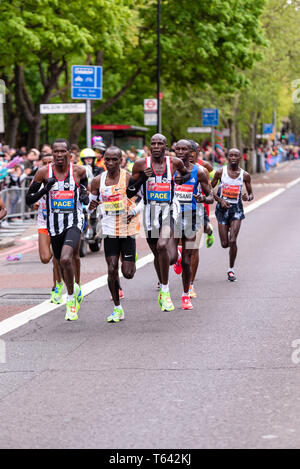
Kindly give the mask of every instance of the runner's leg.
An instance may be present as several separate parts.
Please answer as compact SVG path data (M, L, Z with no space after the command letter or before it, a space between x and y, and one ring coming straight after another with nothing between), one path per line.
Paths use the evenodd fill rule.
M237 254L238 249L237 246L237 238L240 230L241 224L241 220L233 220L231 223L230 227L229 238L229 248L230 246L229 255L230 268L234 269L234 266Z

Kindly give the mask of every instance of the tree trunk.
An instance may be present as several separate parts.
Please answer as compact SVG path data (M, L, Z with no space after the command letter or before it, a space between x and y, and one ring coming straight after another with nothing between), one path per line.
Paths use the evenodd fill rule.
M40 141L41 127L41 122L42 116L39 114L34 117L33 123L28 134L27 149L33 148L39 148Z
M16 148L17 140L17 136L20 119L18 116L14 116L10 115L7 119L7 123L6 127L5 138L6 143L12 148Z

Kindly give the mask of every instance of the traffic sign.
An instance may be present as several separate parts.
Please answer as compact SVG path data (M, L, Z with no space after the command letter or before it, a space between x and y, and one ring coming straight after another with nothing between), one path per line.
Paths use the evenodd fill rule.
M274 128L273 124L264 124L263 129L263 133L266 134L273 134L273 126Z
M146 112L144 114L144 125L151 126L157 126L157 112L152 113Z
M188 133L211 133L212 129L211 127L190 127L187 129Z
M85 113L86 111L86 103L56 103L54 104L41 104L40 107L40 114L62 114L81 113Z
M219 125L219 110L217 109L211 108L207 108L202 110L202 125L205 126L211 126L215 127Z
M144 99L144 111L146 112L150 112L152 113L157 112L158 106L157 99Z
M80 99L91 100L102 99L102 67L98 66L90 66L72 65L72 99Z

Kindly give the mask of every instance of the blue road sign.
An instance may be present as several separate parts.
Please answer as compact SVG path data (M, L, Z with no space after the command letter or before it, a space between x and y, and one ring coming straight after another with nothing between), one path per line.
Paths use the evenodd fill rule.
M202 125L205 126L212 126L217 127L219 124L219 113L218 109L210 108L206 109L203 109L202 112Z
M273 134L273 124L264 124L263 129L263 133L266 134Z
M73 99L81 99L90 100L102 99L102 66L90 66L72 65L72 90L71 94Z

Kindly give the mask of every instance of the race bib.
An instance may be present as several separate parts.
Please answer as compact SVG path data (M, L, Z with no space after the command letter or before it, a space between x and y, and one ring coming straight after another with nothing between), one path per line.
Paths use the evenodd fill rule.
M227 199L229 203L237 203L240 191L240 186L238 185L231 185L223 184L222 189L222 197Z
M74 191L51 191L50 193L51 209L53 212L58 213L69 213L73 211L74 209Z
M171 183L162 183L148 182L147 187L147 197L148 201L158 203L169 203L171 200Z
M102 200L104 205L104 209L107 214L116 215L118 215L125 212L125 209L124 200L121 194L116 194L118 195L109 195L111 196L102 195Z
M186 185L182 184L184 185L177 185L175 189L175 193L178 201L182 204L183 203L191 203L193 200L193 194L194 186L192 185Z

